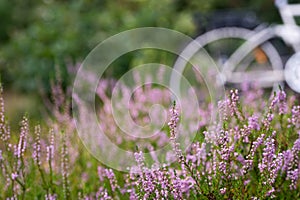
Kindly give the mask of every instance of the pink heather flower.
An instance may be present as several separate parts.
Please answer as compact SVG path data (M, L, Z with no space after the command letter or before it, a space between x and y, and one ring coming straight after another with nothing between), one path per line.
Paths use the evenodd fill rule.
M53 160L54 156L54 132L52 128L50 131L50 145L46 147L47 159L48 162L52 160Z
M64 198L67 199L70 197L69 181L68 179L69 175L68 171L69 169L68 164L69 160L68 157L68 153L65 138L65 136L64 135L62 140L61 157L61 164L62 182Z
M235 90L231 90L230 93L230 98L232 102L237 103L239 100L238 91L236 88Z
M155 190L156 199L160 199L160 191L159 193L158 189Z
M21 123L21 130L18 144L17 149L16 155L19 160L22 156L24 156L24 153L26 149L27 143L27 136L29 131L29 127L28 120L26 117L23 117L23 119Z
M29 130L29 126L28 121L26 117L23 117L23 120L21 122L21 126L19 139L17 145L14 145L13 147L14 151L14 155L17 159L15 163L15 169L18 170L21 166L21 157L24 157L25 149L26 151L27 141L27 137Z
M105 171L104 173L104 168L100 166L99 165L97 169L98 175L100 182L103 182L104 181L104 177Z
M273 110L276 104L278 103L279 99L278 100L278 95L277 95L273 96L273 97L269 107L269 110Z
M176 106L174 103L174 107L173 105L172 109L170 109L170 121L168 122L168 126L169 126L171 130L170 134L171 132L171 137L175 138L176 136L176 131L175 129L177 128L177 124L179 120L179 114L177 108L176 110Z
M165 198L166 199L167 199L169 192L171 186L170 185L167 177L167 173L164 171L157 171L157 176L158 176L157 178L158 184L161 188L161 196Z
M40 139L41 129L39 125L35 127L35 136L36 134L35 142L33 146L34 149L33 154L32 156L36 164L39 166L41 165L41 141Z
M106 176L109 180L110 184L111 187L113 192L118 188L120 187L118 186L116 178L114 173L112 169L106 169L104 170L106 175Z
M168 123L168 125L170 129L170 139L173 146L173 149L180 163L184 162L183 161L183 157L182 152L180 148L180 144L176 142L177 126L179 119L179 113L176 107L175 101L174 104L172 108L170 110L170 119Z
M201 162L202 162L203 165L206 161L207 157L206 147L206 143L204 141L201 145L201 147L200 149L198 144L196 151L197 161L197 166L200 166Z
M15 172L11 174L12 181L13 180L15 180L18 176L19 175Z
M266 170L270 171L270 167L269 165L272 161L275 156L275 140L273 138L269 137L265 140L265 148L263 149L263 153L262 164L261 162L258 166L260 170L260 172L264 172L262 171Z
M249 136L251 133L251 129L247 126L245 124L243 128L241 128L235 127L238 129L233 133L232 133L234 136L234 140L237 141L239 140L242 135L243 141L245 143L249 143Z
M286 179L291 181L290 188L292 190L297 188L297 184L300 174L299 166L300 160L299 161L300 145L300 138L298 138L294 143L294 144L291 150L292 155L288 155L291 156L293 156L292 157L291 161L287 164L287 177Z
M288 149L289 150L284 151L283 154L283 165L281 171L283 172L287 171L288 167L292 161L293 159L293 155L292 151Z
M0 86L0 131L1 129L0 134L0 139L5 142L9 140L10 136L10 129L8 125L5 120L5 111L4 106L3 89L1 83Z
M230 114L232 116L234 116L235 112L238 116L239 115L237 106L238 106L239 97L238 90L236 89L234 90L230 90L230 104L229 102Z
M135 190L131 190L130 192L130 196L129 199L132 200L138 200L139 199L137 193L136 195Z
M270 112L268 112L267 115L263 121L263 124L266 129L269 130L271 123L274 117L274 114Z
M144 192L146 192L147 195L149 195L154 192L155 186L155 181L156 177L152 170L148 169L149 170L145 170L143 179L142 180L142 185Z
M220 147L220 149L218 152L221 157L221 159L219 163L219 169L222 173L226 174L227 173L227 169L229 164L229 158L232 151L233 153L234 147L234 145L230 145L229 147L229 135L228 131L225 131L221 130L219 137L217 141L217 143Z
M292 115L290 119L288 120L289 122L290 123L298 128L299 128L300 124L300 107L299 105L297 106L293 106L292 109Z
M254 115L248 118L248 128L251 130L258 130L256 131L260 130L260 127L259 120L258 116Z
M96 199L107 200L112 200L113 198L109 196L108 191L107 193L107 189L105 189L105 188L101 186L96 194Z
M2 161L3 160L2 151L0 149L0 161Z
M243 165L247 164L246 163L244 157L240 154L238 155L236 155L236 160L238 161ZM237 152L237 154L238 154L238 153Z
M55 194L46 194L45 196L45 200L56 200L57 199L57 195Z
M185 178L185 179L181 181L181 188L182 192L186 193L190 191L193 187L195 184L195 182L193 178L189 177Z
M299 154L300 148L300 138L298 138L294 143L294 145L292 149L292 151L296 153L297 151Z
M218 108L220 115L220 120L226 121L228 120L228 116L227 116L228 114L227 107L229 104L230 103L228 99L224 100L222 100L218 102Z
M220 191L220 192L223 196L226 192L226 188L221 188Z
M274 117L274 114L270 113L268 113L267 118L267 119L270 123L273 119Z
M255 140L252 145L249 155L246 156L246 160L245 161L246 165L243 165L242 170L244 175L245 174L247 173L247 170L251 169L253 165L253 159L257 150L263 143L263 142L265 135L263 134Z
M277 105L279 109L279 114L285 114L287 111L286 94L282 89L281 91L280 91L274 96L273 97L271 103L269 107L269 110L274 110L275 106Z
M278 94L279 104L279 114L285 114L287 111L286 97L286 93L282 90L281 91L280 90Z
M142 171L144 168L144 156L142 151L138 152L136 152L134 153L135 159L138 165L140 171Z
M181 180L174 171L171 170L170 173L170 178L172 182L171 185L172 183L173 188L171 192L172 192L174 198L177 199L182 199L182 193L181 186L182 188L181 184L182 186Z
M50 145L51 146L47 146L46 149L47 156L46 160L49 161L51 161L53 159L54 155L54 146Z
M0 117L1 115L0 120L2 122L4 122L4 117L5 119L4 114L5 112L4 105L3 90L3 88L1 84L0 86Z
M266 195L267 197L271 196L271 198L275 198L275 195L272 194L276 191L275 190L272 186L272 189L268 191Z
M295 170L288 171L287 174L287 180L290 180L291 182L290 186L289 186L291 190L295 190L297 188L297 184L299 177L299 170L297 169L293 169Z
M251 181L250 179L244 181L244 186L248 185Z
M268 165L270 165L269 176L268 182L271 184L274 184L276 179L279 174L279 172L282 168L283 162L283 155L282 153L278 153L277 157L275 154L273 161Z

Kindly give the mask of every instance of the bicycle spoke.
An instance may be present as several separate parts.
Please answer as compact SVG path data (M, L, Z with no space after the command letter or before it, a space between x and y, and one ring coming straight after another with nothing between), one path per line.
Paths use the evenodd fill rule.
M236 50L224 64L222 68L222 70L226 73L234 71L239 62L240 63L253 49L274 36L274 34L272 34L272 28L268 28L254 35L246 42Z

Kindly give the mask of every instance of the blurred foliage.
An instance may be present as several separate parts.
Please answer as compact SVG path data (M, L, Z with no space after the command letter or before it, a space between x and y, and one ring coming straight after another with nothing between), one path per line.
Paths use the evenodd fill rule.
M55 74L55 66L59 66L65 83L71 80L66 69L66 65L71 65L82 62L85 57L98 43L109 37L122 31L138 27L152 26L157 27L164 27L174 29L192 36L196 34L193 19L195 13L205 13L215 9L236 8L246 7L258 11L264 20L271 21L278 20L278 15L274 15L275 7L272 0L263 1L257 0L231 0L227 1L219 0L162 0L158 1L152 0L148 1L144 0L117 0L113 1L105 0L26 0L22 1L18 0L0 0L0 71L3 83L11 87L20 91L36 91L41 88L49 91L49 80L54 78ZM121 70L115 71L113 75L122 73L122 70L127 70L132 64L142 63L141 59L145 57L153 59L157 62L167 59L164 54L152 52L148 52L142 53L134 53L127 56L123 56L122 60L116 63Z
M71 1L55 1L47 0L43 1L31 0L23 1L13 0L11 1L1 0L1 11L0 15L1 19L1 50L0 54L1 58L1 74L4 74L3 82L13 83L13 87L23 90L35 90L39 87L49 88L49 79L55 75L54 66L57 65L64 69L66 64L72 64L82 61L91 49L95 47L98 43L112 35L125 30L137 27L150 26L160 26L184 31L191 34L193 30L192 19L187 13L183 12L177 13L173 5L175 5L171 0L153 1L108 1L104 0L100 1L89 0ZM68 74L63 70L64 75Z

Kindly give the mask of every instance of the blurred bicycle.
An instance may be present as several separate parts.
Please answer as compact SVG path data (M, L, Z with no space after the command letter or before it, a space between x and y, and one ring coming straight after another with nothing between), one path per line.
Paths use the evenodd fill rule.
M180 73L183 73L187 65L193 58L197 58L199 62L203 56L200 52L204 49L211 57L216 64L220 72L217 78L218 86L232 85L238 89L242 84L246 82L262 88L272 88L273 91L279 89L278 85L284 86L284 81L286 81L290 88L297 92L300 92L300 28L296 22L295 17L300 15L300 4L288 4L288 0L276 0L275 5L279 10L283 23L274 25L259 25L253 30L241 27L222 27L206 32L198 37L192 42L186 46L181 55L177 60L173 68ZM271 40L275 38L279 38L288 46L293 50L293 55L284 63L280 54L274 45Z

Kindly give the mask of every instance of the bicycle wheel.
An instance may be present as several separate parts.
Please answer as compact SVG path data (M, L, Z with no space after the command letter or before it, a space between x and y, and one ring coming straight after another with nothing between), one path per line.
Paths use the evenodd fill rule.
M257 33L256 31L235 27L225 27L209 31L195 39L195 42L199 44L199 48L197 49L189 45L183 50L182 54L192 60L201 57L201 49L204 49L212 58L221 72L222 77L219 78L219 84L223 84L230 87L240 88L242 83L248 82L249 84L253 84L257 87L268 88L272 88L273 90L277 90L279 85L283 86L284 76L282 72L283 68L283 64L280 56L275 47L269 42L262 43L254 48L234 66L230 67L229 73L224 71L224 64L230 64L228 61L232 54L240 48L251 37ZM188 61L178 58L174 66L175 69L181 73L183 73L185 67ZM199 61L199 65L204 64Z

